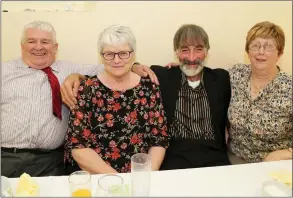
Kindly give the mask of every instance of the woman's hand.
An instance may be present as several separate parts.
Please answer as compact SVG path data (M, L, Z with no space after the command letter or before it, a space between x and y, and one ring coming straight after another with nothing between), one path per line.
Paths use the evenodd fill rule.
M280 150L274 151L268 154L263 160L264 161L274 161L285 160L292 159L292 151L291 153L289 149L282 149L284 150Z
M151 164L152 168L152 171L156 171L159 170L162 163L163 162L166 150L166 149L160 146L154 146L150 148L148 154L151 155L151 160L152 166Z

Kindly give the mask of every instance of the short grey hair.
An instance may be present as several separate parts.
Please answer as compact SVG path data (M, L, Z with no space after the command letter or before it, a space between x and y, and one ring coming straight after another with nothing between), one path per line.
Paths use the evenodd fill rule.
M105 45L112 45L125 44L129 44L130 48L134 51L135 54L136 50L136 40L134 34L129 27L122 25L113 25L103 30L99 37L97 45L98 47L98 52L101 53Z
M57 42L56 39L56 33L54 28L50 23L43 21L34 21L30 23L25 26L22 31L21 42L22 45L25 41L26 37L26 30L31 28L35 29L39 29L39 30L48 32L52 33L53 44L55 44Z

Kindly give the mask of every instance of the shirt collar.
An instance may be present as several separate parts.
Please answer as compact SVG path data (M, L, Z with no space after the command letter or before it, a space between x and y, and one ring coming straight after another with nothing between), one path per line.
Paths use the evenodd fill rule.
M190 86L188 84L186 75L182 72L181 71L182 75L181 85L182 83L182 85L187 84L185 85ZM204 69L203 71L202 69L201 74L200 84L204 85L203 77L204 73Z
M61 71L60 70L59 66L56 61L51 65L52 70L57 72Z
M23 67L21 68L31 68L25 63L24 62L22 59L23 58L19 58L18 60L20 64L17 64L17 67L19 68ZM58 72L60 71L60 69L56 61L51 65L52 70Z

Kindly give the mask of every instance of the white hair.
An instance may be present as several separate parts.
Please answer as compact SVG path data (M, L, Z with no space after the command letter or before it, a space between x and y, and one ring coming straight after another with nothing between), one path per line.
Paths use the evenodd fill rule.
M55 30L51 24L47 22L43 21L34 21L26 25L23 29L21 39L21 43L22 45L25 41L26 37L26 30L31 28L35 29L39 29L39 30L52 33L53 44L57 43L56 42L56 34Z
M105 45L112 45L125 44L129 44L130 48L135 52L136 52L136 40L134 35L130 28L126 26L120 25L113 25L109 27L103 30L104 31L100 34L97 45L98 47L98 52L101 53Z

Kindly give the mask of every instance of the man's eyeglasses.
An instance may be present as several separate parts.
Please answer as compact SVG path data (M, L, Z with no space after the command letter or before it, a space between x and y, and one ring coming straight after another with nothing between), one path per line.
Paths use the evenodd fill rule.
M115 58L116 54L117 54L120 59L125 59L129 58L131 54L134 51L121 51L116 53L112 52L108 52L102 53L101 54L105 60L113 60Z
M265 45L255 44L250 44L249 47L249 49L253 51L258 51L261 47L265 48L263 49L268 52L272 52L276 50L278 48L274 45L270 44Z

